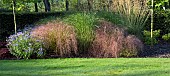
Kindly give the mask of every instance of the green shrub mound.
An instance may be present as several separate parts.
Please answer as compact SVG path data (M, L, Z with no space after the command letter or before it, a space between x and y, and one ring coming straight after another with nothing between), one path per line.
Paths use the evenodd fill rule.
M44 42L45 49L47 49L47 53L52 53L54 52L56 56L63 57L70 57L74 55L75 54L77 54L77 43L75 31L73 26L71 26L67 25L62 22L52 22L50 23L44 24L37 27L32 30L31 35L33 38L38 39Z
M170 33L164 35L163 34L162 39L166 41L170 41Z
M153 33L153 37L151 39L151 32L146 30L145 29L143 33L144 35L144 43L148 45L151 45L151 40L153 40L153 44L157 44L158 43L158 39L160 36L160 34L161 30L154 30Z
M128 57L137 56L138 52L142 50L143 46L142 42L136 37L133 35L128 35L126 31L122 28L118 27L117 26L112 24L112 23L105 21L101 21L99 22L99 26L100 27L96 28L95 34L95 38L90 49L89 50L89 55L93 57L121 57L119 56Z

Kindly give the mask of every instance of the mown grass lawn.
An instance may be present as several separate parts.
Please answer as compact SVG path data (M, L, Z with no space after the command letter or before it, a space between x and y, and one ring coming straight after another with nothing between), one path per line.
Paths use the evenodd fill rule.
M170 59L166 58L100 58L102 59L96 58L65 58L61 59L47 59L27 60L0 60L0 76L88 76L86 75L91 76L170 76Z

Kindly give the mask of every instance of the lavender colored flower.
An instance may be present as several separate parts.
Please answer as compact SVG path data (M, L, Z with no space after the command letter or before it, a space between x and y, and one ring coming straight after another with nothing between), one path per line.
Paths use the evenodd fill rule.
M39 45L43 45L42 44L40 40L35 41L37 40L31 38L30 33L29 31L24 31L22 32L18 32L17 34L11 35L8 37L6 41L8 42L7 46L10 50L10 53L14 55L18 58L22 58L27 59L32 55L30 54L36 53L40 56L42 56L44 52L43 53L43 49L42 46ZM27 28L24 30L31 30L31 28Z
M43 51L38 51L38 55L41 55L39 56L43 55Z

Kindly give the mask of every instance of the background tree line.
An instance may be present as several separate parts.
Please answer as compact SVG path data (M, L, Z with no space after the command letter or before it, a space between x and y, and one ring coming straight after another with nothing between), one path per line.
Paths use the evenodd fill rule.
M47 12L52 11L52 12L57 11L66 11L64 10L69 11L69 10L72 11L84 11L99 10L103 9L104 10L109 10L109 8L113 2L112 0L0 0L0 10L4 10L8 11L12 10L12 7L13 1L16 9L16 11L21 12L45 12L43 11Z

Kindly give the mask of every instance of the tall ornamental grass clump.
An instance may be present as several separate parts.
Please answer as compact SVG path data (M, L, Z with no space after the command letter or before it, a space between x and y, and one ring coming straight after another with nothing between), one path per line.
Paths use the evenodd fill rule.
M85 13L77 13L75 14L70 15L67 17L66 17L62 19L67 23L74 26L72 27L75 27L76 35L76 37L78 41L78 50L80 51L80 55L81 54L87 53L88 48L90 47L92 42L94 38L94 34L93 30L95 26L96 21L97 23L97 18L93 15L95 14Z
M30 36L30 32L28 31L25 31L21 32L16 33L18 34L11 35L8 37L6 41L7 41L7 46L9 49L11 54L12 54L18 58L19 59L23 59L21 58L28 59L32 56L35 55L37 55L37 57L40 57L45 55L45 50L43 48L43 43L39 40L37 40L33 38Z
M123 28L117 27L118 26L112 24L112 23L105 21L101 21L99 22L99 26L100 27L96 28L95 34L95 38L90 49L89 50L89 55L92 57L121 57L119 56L128 57L137 56L138 52L142 50L143 46L142 42L136 37L132 35L128 35L128 34Z
M56 22L58 21L54 22L53 20L53 22L45 24L43 24L33 29L31 33L31 36L44 42L45 49L47 49L47 53L49 54L50 53L55 53L56 56L61 57L70 57L76 54L77 54L77 43L76 36L75 32L74 27L68 25L63 23L64 22Z
M113 9L116 13L117 11L118 16L119 15L122 22L120 23L124 26L127 27L127 28L129 32L130 33L137 36L141 38L142 36L142 32L144 27L147 20L150 15L149 10L147 4L147 0L114 0Z

